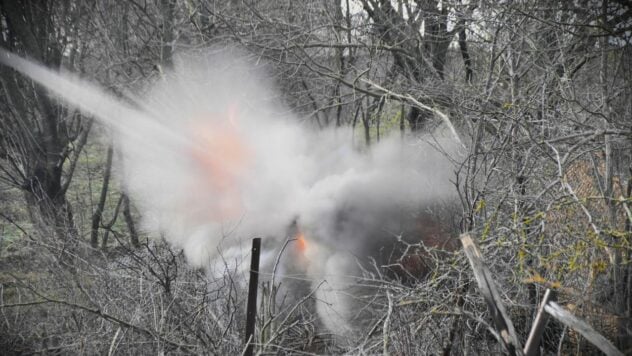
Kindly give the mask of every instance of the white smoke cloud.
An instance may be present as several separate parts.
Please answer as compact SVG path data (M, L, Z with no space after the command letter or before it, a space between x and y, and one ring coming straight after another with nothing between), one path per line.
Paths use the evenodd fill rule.
M317 307L325 325L340 334L351 328L347 323L352 301L337 292L350 283L348 277L360 273L355 260L361 255L371 253L371 248L406 230L405 221L414 220L415 212L455 199L454 168L447 158L431 144L418 139L411 143L397 138L386 138L360 153L353 146L351 129L315 131L303 126L281 102L272 82L261 67L254 65L237 51L202 55L182 55L175 60L174 68L137 99L140 108L133 108L68 75L60 75L1 52L2 61L23 71L71 104L93 115L111 126L124 158L122 170L125 183L142 212L144 225L153 232L164 234L171 244L183 249L191 264L217 270L233 259L238 260L248 252L250 238L261 236L277 240L262 258L264 269L270 271L275 259L274 249L282 245L291 222L297 219L309 242L306 257L309 265L298 268L283 265L280 271L307 273L316 286L325 281L316 296L332 305L322 303ZM460 143L441 137L434 141L449 153L456 155Z

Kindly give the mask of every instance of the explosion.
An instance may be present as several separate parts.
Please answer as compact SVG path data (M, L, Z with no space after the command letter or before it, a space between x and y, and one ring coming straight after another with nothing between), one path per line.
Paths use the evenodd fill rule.
M71 75L61 75L7 53L0 53L1 61L26 74L72 105L109 126L123 156L120 169L124 182L142 213L144 226L152 235L163 236L176 247L182 248L191 264L208 268L211 274L220 274L233 267L244 273L251 237L264 236L270 241L262 252L262 273L279 273L280 277L302 274L308 285L284 283L286 290L299 298L315 288L316 308L324 326L342 335L352 328L350 319L358 305L349 298L348 289L362 273L361 264L371 259L387 265L397 238L417 242L431 235L434 240L448 239L454 231L449 222L437 224L429 209L441 216L453 217L457 194L453 183L454 167L447 155L457 156L461 143L438 131L426 141L418 138L408 141L396 137L384 138L363 152L353 147L353 129L314 130L302 123L279 101L274 86L264 72L241 55L237 58L227 54L180 56L171 72L148 88L142 98L133 98L134 107ZM277 270L276 261L286 236L292 236L295 253L285 253ZM296 235L288 235L288 225L299 220Z
M298 251L299 251L303 254L305 254L307 250L308 245L304 234L301 232L300 231L296 238L297 246Z
M196 167L195 182L188 190L195 196L199 195L212 197L212 205L199 212L197 222L212 221L221 221L229 219L235 219L244 213L244 209L240 188L240 183L250 162L253 154L251 149L240 134L237 126L235 110L217 116L206 115L194 120L191 128L192 145L190 154ZM221 120L222 116L228 119Z

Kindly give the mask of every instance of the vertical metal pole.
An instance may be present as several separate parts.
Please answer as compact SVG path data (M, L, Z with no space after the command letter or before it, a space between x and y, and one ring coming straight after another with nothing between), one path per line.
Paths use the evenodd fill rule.
M247 303L246 326L245 338L246 348L244 354L246 356L252 356L254 348L254 337L256 313L257 301L259 266L261 241L261 238L254 238L252 241L251 262L249 286L248 299Z

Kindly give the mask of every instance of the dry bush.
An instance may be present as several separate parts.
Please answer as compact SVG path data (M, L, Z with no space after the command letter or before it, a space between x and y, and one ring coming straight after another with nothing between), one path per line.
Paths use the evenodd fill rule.
M33 242L24 255L14 257L21 265L4 266L2 285L2 340L12 340L5 350L17 353L108 354L233 354L241 352L242 342L239 332L242 328L244 296L235 291L234 281L227 278L223 280L209 280L202 271L189 268L181 252L175 251L162 242L148 242L140 249L132 250L124 246L107 255L90 249L81 242L85 249L61 260L58 245Z

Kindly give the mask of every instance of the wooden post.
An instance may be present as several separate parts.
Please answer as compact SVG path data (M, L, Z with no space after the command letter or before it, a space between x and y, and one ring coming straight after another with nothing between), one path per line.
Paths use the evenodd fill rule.
M545 307L554 296L554 292L550 289L547 289L542 300L532 327L529 334L528 339L525 345L524 352L525 356L535 356L537 353L539 347L542 334L544 330L544 327L548 319L548 313L545 312Z
M619 350L607 339L599 333L583 320L578 318L561 306L555 302L551 301L544 306L546 312L559 321L578 332L585 338L608 356L624 356L624 354Z
M539 341L545 321L540 310L530 334L528 343L524 350L520 346L514 327L505 310L491 274L484 262L482 254L471 236L466 233L461 235L460 239L471 266L480 291L487 303L494 323L499 335L499 339L508 354L512 356L522 356L524 351L527 355L533 354L537 350ZM576 317L551 299L551 294L547 291L540 307L551 316L579 333L608 356L623 356L624 354L619 350L607 339L584 321Z
M523 351L511 320L508 316L501 300L500 294L496 287L491 273L486 266L481 252L470 235L466 233L459 236L469 262L471 266L480 291L486 301L495 326L499 336L499 340L509 355L514 356L521 356Z
M252 356L254 349L254 338L256 314L257 297L258 287L259 266L261 242L261 238L254 238L252 241L251 262L249 286L247 306L245 338L246 348L243 355L248 356Z

